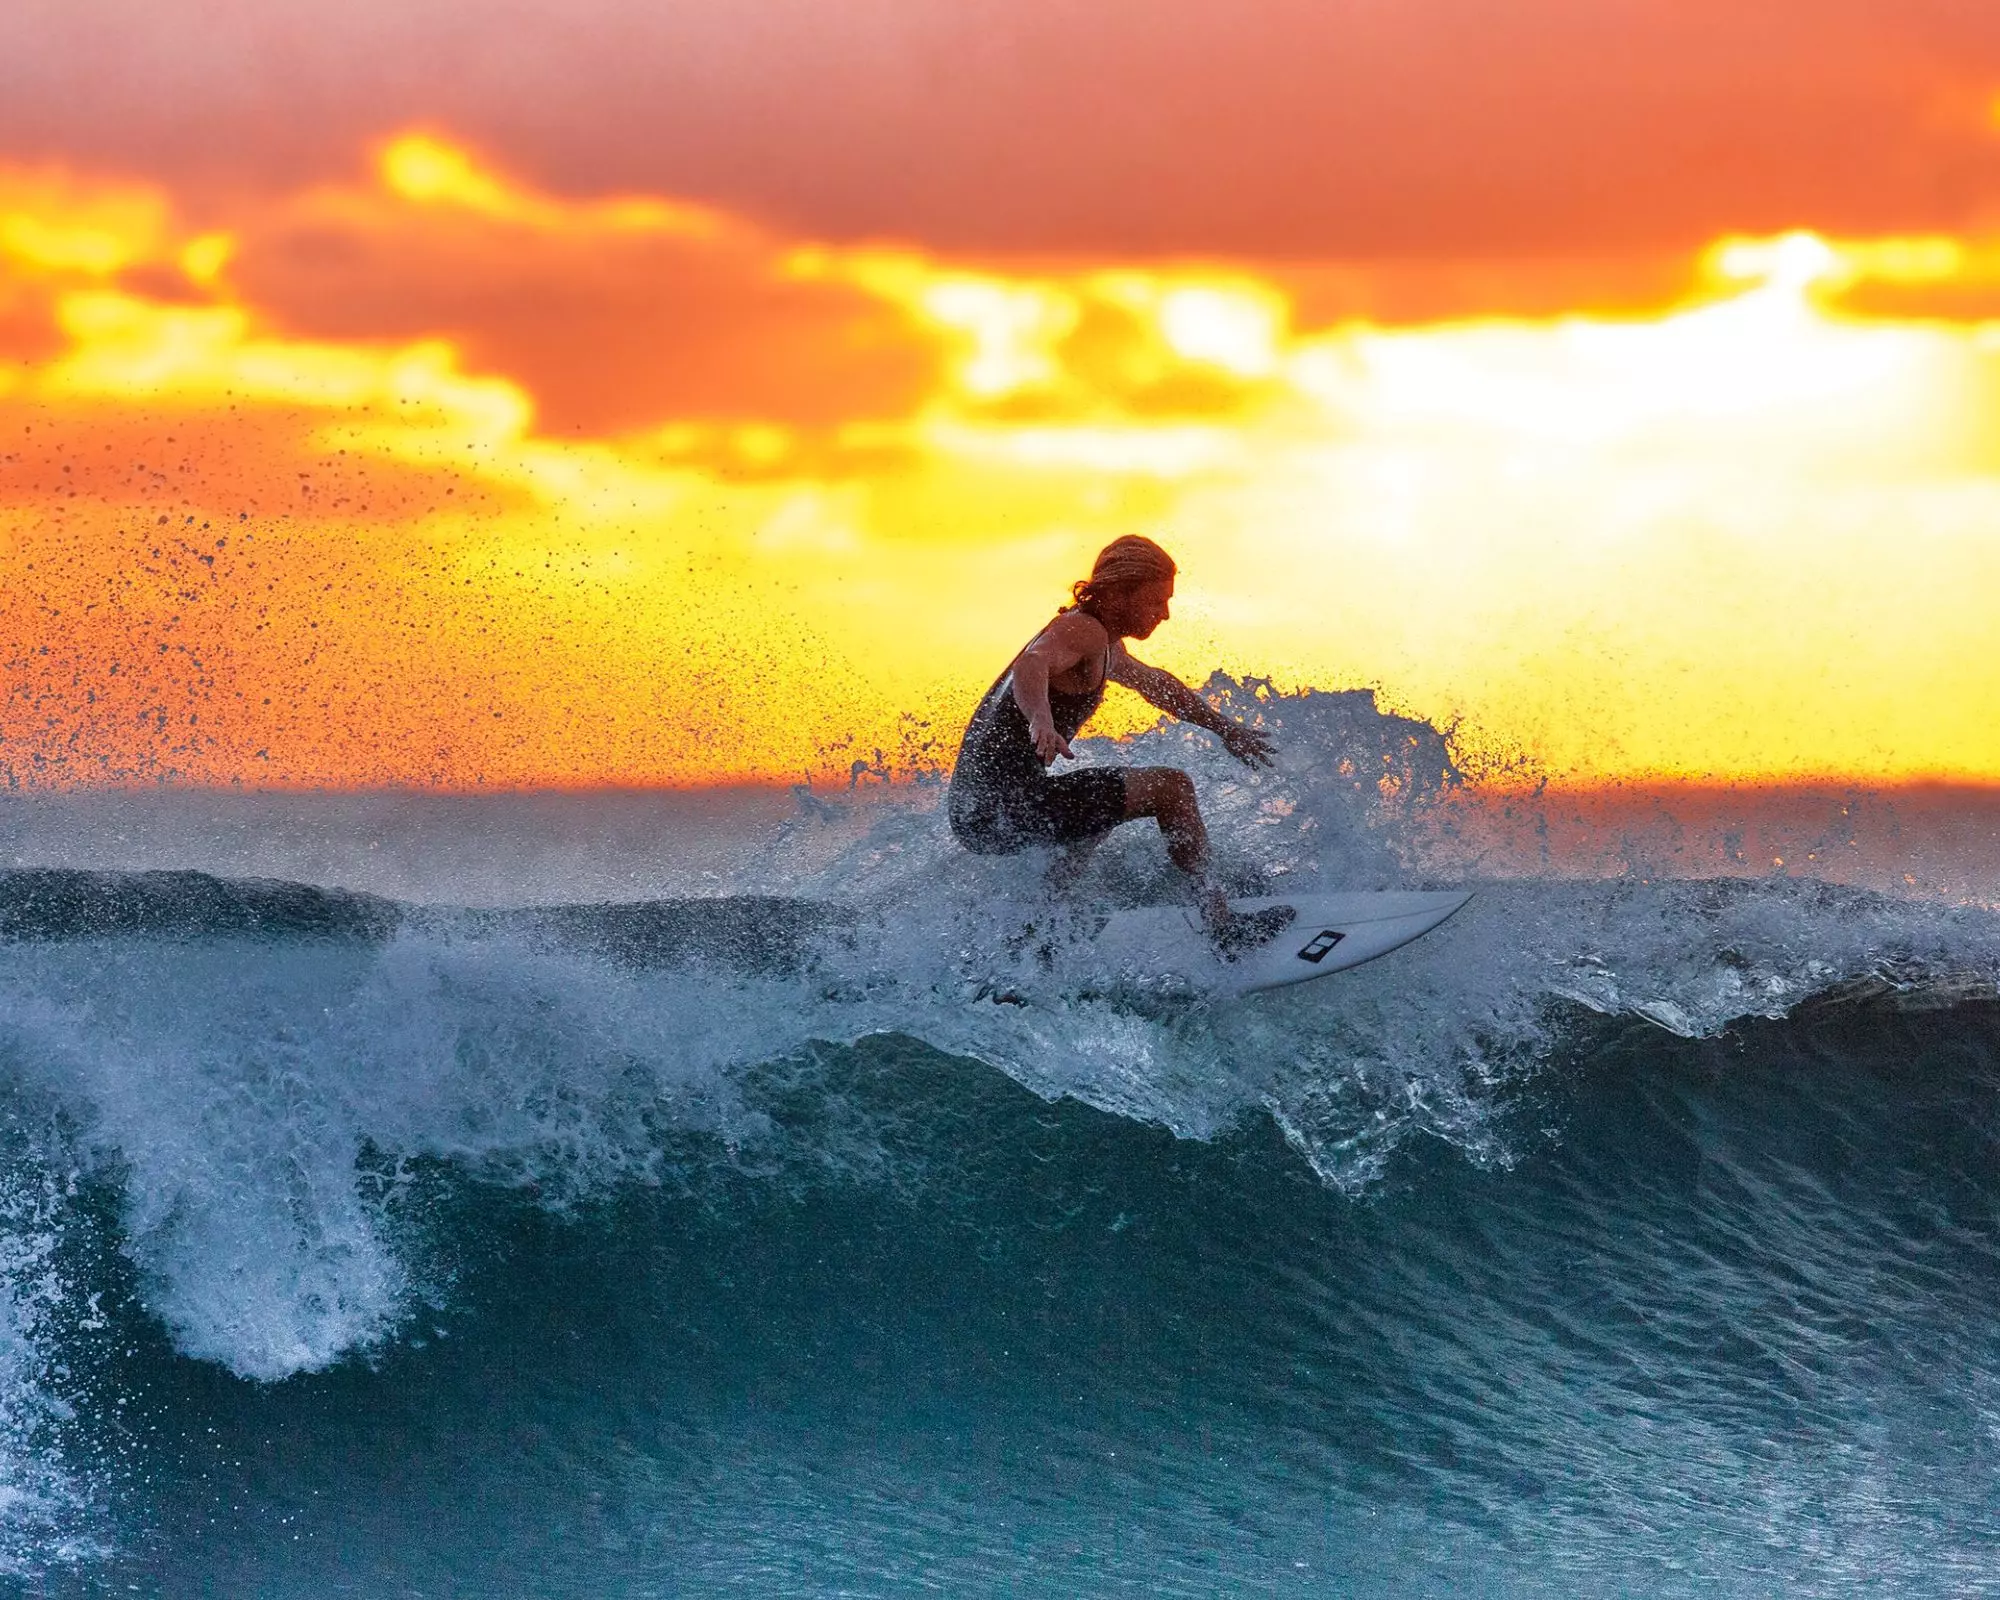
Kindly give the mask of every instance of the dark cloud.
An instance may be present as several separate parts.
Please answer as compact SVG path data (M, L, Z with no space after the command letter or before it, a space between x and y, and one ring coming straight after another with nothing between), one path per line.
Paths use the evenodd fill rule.
M469 369L512 377L534 396L541 432L619 433L674 419L751 419L807 427L908 413L932 389L939 355L935 342L893 306L844 284L801 280L785 273L782 249L752 232L725 226L709 237L591 225L543 225L459 209L353 197L338 206L286 210L246 229L229 277L261 314L289 334L319 338L405 341L435 335L453 340Z
M1960 322L2000 322L2000 281L1989 278L1982 281L1950 282L1910 285L1887 283L1864 283L1831 299L1836 307L1856 317L1895 320L1930 320Z
M2000 6L1953 0L1346 0L683 0L423 0L14 0L0 74L0 147L222 183L283 181L351 166L358 141L421 120L457 129L527 176L572 194L623 188L705 197L815 237L895 236L949 249L1318 257L1531 255L1676 250L1715 233L1811 226L1845 233L1961 226L2000 196L2000 149L1984 112L2000 77Z
M61 349L66 342L56 319L54 294L47 286L13 279L0 266L0 371L9 366L20 368L44 361Z

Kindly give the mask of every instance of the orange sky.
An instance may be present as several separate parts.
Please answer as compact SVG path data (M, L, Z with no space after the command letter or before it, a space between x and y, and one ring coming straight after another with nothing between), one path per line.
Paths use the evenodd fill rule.
M1182 559L1182 598L1151 654L1195 679L1215 665L1325 686L1379 685L1390 704L1458 727L1463 753L1564 778L2000 778L2000 683L1987 616L2000 554L2000 26L1952 4L1661 8L1625 3L1177 6L879 3L710 7L154 6L28 0L28 46L0 63L0 765L18 782L547 783L738 781L948 755L963 710L1109 536L1148 530Z

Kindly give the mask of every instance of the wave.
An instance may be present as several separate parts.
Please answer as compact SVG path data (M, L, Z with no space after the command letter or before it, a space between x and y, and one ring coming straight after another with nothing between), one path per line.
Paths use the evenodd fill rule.
M1079 956L1091 912L1180 894L1153 838L1124 829L1091 865L1076 912L1048 901L1037 860L973 861L948 847L928 791L804 796L783 825L761 830L725 893L595 903L462 906L282 880L63 866L0 870L0 1337L0 1556L19 1567L101 1547L100 1415L87 1356L108 1276L127 1274L133 1326L159 1329L172 1353L265 1384L414 1346L472 1269L466 1240L438 1222L439 1193L502 1196L539 1214L582 1215L624 1196L792 1195L848 1183L964 1206L1039 1140L1032 1108L1071 1103L1131 1134L1109 1157L1157 1165L1156 1131L1232 1148L1265 1138L1339 1206L1382 1193L1440 1150L1463 1172L1504 1176L1565 1138L1537 1108L1574 1061L1616 1051L1632 1026L1661 1041L1739 1038L1756 1021L1803 1036L1933 1009L1977 1027L2000 986L2000 920L1986 907L1799 875L1653 878L1634 872L1632 843L1613 878L1495 852L1439 733L1378 712L1368 696L1279 696L1263 685L1220 685L1283 739L1279 771L1251 777L1175 729L1083 747L1086 760L1170 759L1195 771L1237 888L1474 886L1475 902L1440 931L1370 968L1236 1006L1104 983ZM1108 1148L1086 1139L1064 1161L1102 1160ZM1033 1211L1033 1183L1015 1177L1007 1191Z
M926 1581L957 1593L1200 1592L1221 1573L1259 1593L1409 1592L1480 1577L1489 1593L1545 1593L1549 1585L1674 1593L1840 1592L1861 1576L1886 1593L1923 1593L1982 1582L1990 1419L2000 1380L1986 1299L1997 1267L1990 1113L2000 1092L2000 1014L1990 1004L1919 1013L1847 1004L1686 1041L1644 1022L1577 1013L1541 1073L1488 1105L1532 1158L1511 1169L1468 1162L1438 1141L1410 1141L1361 1205L1316 1181L1266 1117L1197 1143L1071 1101L1044 1102L999 1071L894 1034L811 1048L742 1075L741 1092L765 1122L753 1141L660 1127L656 1179L559 1199L436 1159L365 1157L384 1220L429 1283L394 1338L369 1361L275 1385L226 1382L169 1347L138 1269L96 1271L112 1333L79 1413L128 1398L120 1547L92 1563L106 1586L308 1594L344 1584L641 1593L671 1571L681 1592L723 1592L752 1563L783 1587L832 1591Z

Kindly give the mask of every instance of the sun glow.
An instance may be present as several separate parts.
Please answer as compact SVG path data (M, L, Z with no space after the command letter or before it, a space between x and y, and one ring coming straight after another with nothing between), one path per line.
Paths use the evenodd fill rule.
M999 264L794 238L673 197L556 198L432 131L384 144L368 177L186 222L172 194L43 171L0 175L0 544L9 568L0 762L16 781L583 783L720 781L948 760L958 716L1107 538L1145 530L1173 547L1185 573L1175 622L1148 649L1195 679L1215 665L1296 685L1379 685L1393 705L1457 726L1462 755L1565 778L2000 777L2000 684L1983 603L2000 577L2000 326L1961 308L2000 283L2000 242L1975 236L1722 238L1691 265L1692 293L1651 313L1384 323L1304 310L1280 273L1240 262Z

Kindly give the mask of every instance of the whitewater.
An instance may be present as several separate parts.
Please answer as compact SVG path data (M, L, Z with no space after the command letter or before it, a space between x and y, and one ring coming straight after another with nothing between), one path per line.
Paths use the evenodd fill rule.
M1473 904L1435 934L1356 972L1234 1005L1090 964L1092 917L1186 894L1150 830L1121 829L1065 903L1047 899L1038 858L970 858L948 840L935 781L859 768L851 787L690 795L16 794L0 798L0 1580L24 1594L1665 1594L2000 1593L2000 829L1978 801L1740 795L1579 807L1523 785L1463 779L1440 732L1355 694L1297 693L1216 678L1208 691L1278 740L1277 769L1253 774L1179 727L1077 744L1084 762L1169 761L1195 774L1233 893L1471 887Z

